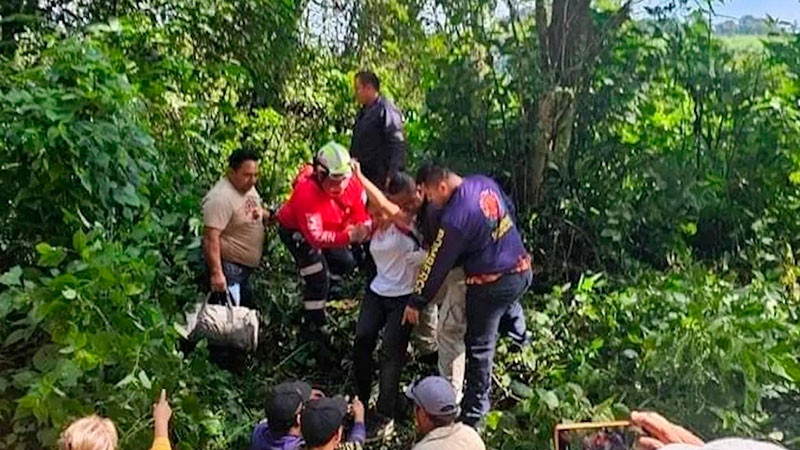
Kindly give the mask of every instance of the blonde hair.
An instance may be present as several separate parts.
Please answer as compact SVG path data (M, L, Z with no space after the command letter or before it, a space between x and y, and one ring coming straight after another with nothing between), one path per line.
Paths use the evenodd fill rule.
M91 415L77 420L71 423L62 433L59 440L59 450L116 450L118 442L118 437L116 429L112 421L95 415Z

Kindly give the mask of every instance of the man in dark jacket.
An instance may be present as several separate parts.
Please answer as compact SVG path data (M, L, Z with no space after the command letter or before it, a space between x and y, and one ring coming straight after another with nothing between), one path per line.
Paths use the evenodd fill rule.
M389 174L404 169L407 150L403 127L403 117L396 107L388 100L380 95L380 81L374 73L369 71L361 71L356 74L354 82L355 94L356 99L362 106L358 114L354 128L350 151L351 156L359 160L361 165L361 169L366 177L381 189L385 189Z

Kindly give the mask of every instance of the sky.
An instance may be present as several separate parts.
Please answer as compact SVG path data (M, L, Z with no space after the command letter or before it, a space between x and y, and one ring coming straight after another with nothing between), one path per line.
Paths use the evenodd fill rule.
M726 0L721 5L718 1L715 6L715 12L722 17L717 18L720 20L731 18L737 19L743 16L748 15L763 18L768 14L781 20L791 22L800 22L800 0ZM646 0L640 3L646 5L663 4L663 1L655 0Z
M767 14L789 22L800 21L800 0L731 0L717 7L717 14L738 18L749 14L758 17L763 17Z

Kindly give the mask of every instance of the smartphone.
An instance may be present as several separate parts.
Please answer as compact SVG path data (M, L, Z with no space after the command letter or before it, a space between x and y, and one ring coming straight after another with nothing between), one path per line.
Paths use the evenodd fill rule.
M635 449L638 438L641 434L641 430L633 425L628 421L615 421L613 422L603 422L560 424L555 427L554 436L554 450L631 450Z

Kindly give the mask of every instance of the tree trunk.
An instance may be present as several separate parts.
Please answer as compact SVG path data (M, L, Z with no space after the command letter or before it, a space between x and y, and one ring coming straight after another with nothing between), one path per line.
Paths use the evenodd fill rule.
M531 156L531 171L528 184L529 190L529 197L534 206L538 206L544 198L543 186L545 170L548 165L554 165L559 173L565 173L568 165L568 150L571 143L575 112L575 97L572 90L557 86L543 94L538 104L536 121L537 125L536 135Z
M0 25L2 32L0 44L0 55L12 57L17 47L16 36L24 31L24 24L21 18L16 18L13 16L23 16L30 13L35 12L35 3L31 0L2 0L0 3L0 17L3 21Z

